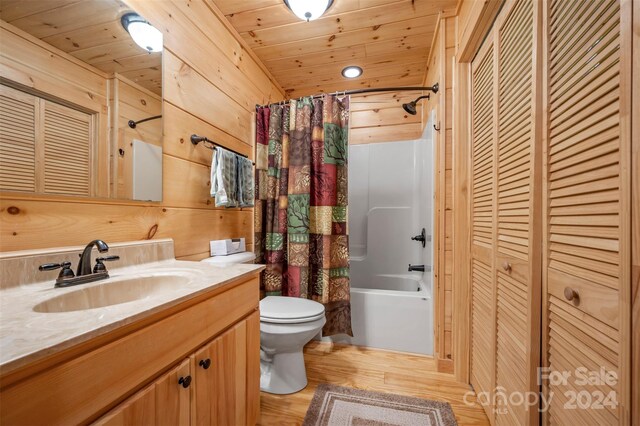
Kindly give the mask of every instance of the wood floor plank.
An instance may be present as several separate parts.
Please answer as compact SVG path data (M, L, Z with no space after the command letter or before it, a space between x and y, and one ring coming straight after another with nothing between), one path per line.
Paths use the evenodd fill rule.
M306 346L304 352L309 385L303 391L290 395L275 395L261 392L261 415L259 425L301 425L317 386L321 383L326 383L379 392L384 392L448 402L452 407L459 425L489 425L488 420L474 395L466 398L469 403L465 403L465 395L470 389L468 384L456 381L454 375L438 371L436 360L430 357L382 350L312 341Z

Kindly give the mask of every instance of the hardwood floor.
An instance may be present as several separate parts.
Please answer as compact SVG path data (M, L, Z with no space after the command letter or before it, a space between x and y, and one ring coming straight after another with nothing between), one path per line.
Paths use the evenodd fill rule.
M303 420L318 383L328 383L373 391L393 393L447 402L451 404L459 425L489 425L488 420L481 407L475 400L475 396L468 398L474 405L465 405L464 394L470 390L468 385L455 380L453 375L437 371L436 361L431 358L388 351L311 341L305 348L304 353L309 384L303 391L290 395L276 395L261 393L261 410L260 425L300 425Z

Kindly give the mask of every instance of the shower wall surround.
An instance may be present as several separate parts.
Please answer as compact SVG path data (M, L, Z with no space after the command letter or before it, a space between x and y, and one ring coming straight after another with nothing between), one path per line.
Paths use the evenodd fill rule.
M426 137L415 140L349 146L349 212L351 291L353 338L333 338L338 342L344 341L356 345L433 355L434 328L433 323L432 276L431 267L433 255L431 241L433 214L433 175L431 134L427 126ZM419 234L424 227L427 237L426 247L410 238ZM416 265L425 265L425 272L408 272L409 263Z
M90 234L110 242L158 238L174 238L176 258L187 260L198 260L209 256L209 240L244 236L251 251L253 241L253 209L216 209L211 201L208 183L212 151L202 147L193 147L188 141L192 133L205 135L230 148L247 155L253 156L253 141L252 116L255 104L283 98L285 93L251 52L212 2L181 2L128 0L127 4L147 19L164 34L163 165L163 202L151 203L74 198L58 196L32 196L0 193L0 251L6 251L84 244ZM30 76L36 86L47 82L55 72L51 64L43 63L33 68L23 67L21 58L10 57L3 51L0 64L10 70ZM11 30L25 47L19 53L33 57L44 57L33 53L43 50L39 41L2 22L2 35ZM59 63L57 56L51 62Z

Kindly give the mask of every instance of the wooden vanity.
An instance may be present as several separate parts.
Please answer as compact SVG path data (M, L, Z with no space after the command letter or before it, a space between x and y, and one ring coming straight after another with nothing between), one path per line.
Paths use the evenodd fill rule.
M166 304L149 314L137 315L104 333L98 333L87 340L62 350L54 350L16 367L0 368L0 423L8 425L98 424L103 425L138 424L180 424L254 425L259 417L259 344L260 340L258 267L246 265L254 269L240 271L235 279L230 272L216 284L178 302ZM100 309L81 312L87 316L100 315ZM188 262L201 270L207 267Z

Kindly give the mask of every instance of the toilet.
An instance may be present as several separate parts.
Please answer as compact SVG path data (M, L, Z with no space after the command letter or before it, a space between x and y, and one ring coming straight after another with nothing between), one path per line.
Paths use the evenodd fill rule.
M303 355L303 346L318 334L326 322L324 305L311 300L293 297L275 296L268 296L260 302L260 366L261 372L260 389L265 392L276 394L289 394L297 392L305 388L307 384L307 379ZM217 256L202 260L217 266L226 266L243 263L253 263L255 256L252 252L244 252L225 256Z
M275 394L288 394L298 392L306 387L307 381L303 355L303 346L318 334L326 322L324 306L317 302L301 298L277 296L268 296L260 301L260 346L261 374L260 387L262 391Z

